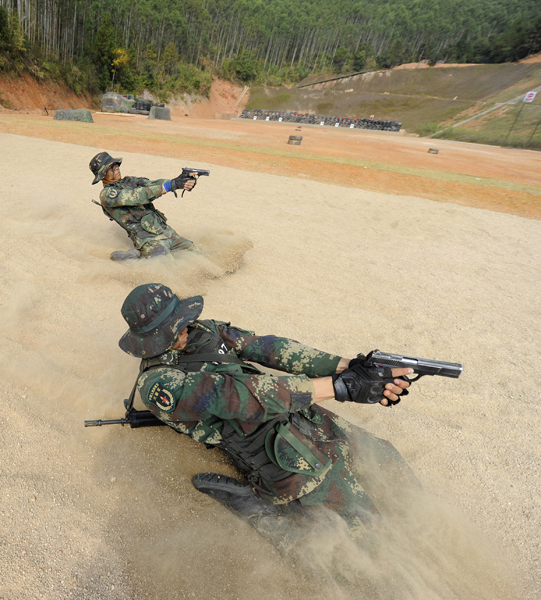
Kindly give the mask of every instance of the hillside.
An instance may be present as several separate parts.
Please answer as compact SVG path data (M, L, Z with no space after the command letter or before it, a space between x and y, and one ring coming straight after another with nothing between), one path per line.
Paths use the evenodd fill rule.
M19 76L5 76L0 75L0 113L41 113L45 107L52 116L56 109L71 109L82 108L94 110L100 110L100 97L92 98L88 95L77 95L62 82L44 81L38 81L28 74L23 74ZM222 113L233 114L243 109L246 100L241 98L243 87L229 82L216 79L212 83L210 93L208 98L186 94L177 97L172 96L168 104L174 117L182 118L186 115L198 118L220 118Z
M404 129L410 132L425 133L437 131L436 125L445 122L451 122L460 115L476 113L479 107L511 99L536 84L541 85L541 63L529 61L493 65L470 65L424 68L400 68L366 73L324 83L290 89L262 87L252 89L248 108L260 108L356 117L368 117L373 114L376 119L401 121ZM313 82L313 78L306 80L299 85Z
M440 125L435 137L462 141L501 145L532 149L541 150L541 54L523 61L538 66L528 76L499 93L494 94L479 102L471 109ZM523 103L524 95L530 91L537 91L537 95L532 103Z
M38 81L25 72L19 76L9 76L5 74L0 74L0 113L16 111L34 113L43 111L45 107L50 111L62 108L67 109L74 109L81 108L90 109L98 107L89 95L77 95L62 82L46 81Z

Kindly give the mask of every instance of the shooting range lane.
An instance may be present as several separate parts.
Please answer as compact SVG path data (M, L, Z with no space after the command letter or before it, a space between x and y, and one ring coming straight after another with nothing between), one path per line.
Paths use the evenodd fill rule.
M397 446L428 492L416 510L390 519L394 537L387 562L358 553L341 576L363 583L366 598L517 598L533 600L539 597L541 423L538 385L540 221L407 196L388 195L291 178L224 168L187 156L183 160L123 152L122 173L153 178L176 175L185 166L210 169L211 174L180 201L170 194L155 203L177 231L207 249L207 258L192 255L120 266L107 259L112 250L129 248L126 235L89 201L98 197L99 186L92 186L88 162L101 149L0 133L5 153L1 166L4 245L0 250L0 360L3 366L0 387L0 448L4 458L0 478L3 531L0 546L0 590L10 598L194 598L298 600L359 597L337 586L326 563L333 550L318 547L318 577L294 567L256 533L192 487L189 479L197 472L214 470L235 476L235 471L224 458L165 428L134 430L118 427L84 429L83 420L122 416L122 401L130 392L138 364L116 346L125 328L119 307L135 285L159 280L183 295L204 294L204 317L222 319L257 332L288 336L319 348L349 356L373 349L462 363L465 371L458 380L424 377L401 404L393 408L328 403L330 408Z
M530 218L540 218L541 173L539 153L441 140L437 140L438 156L427 151L435 144L434 140L384 132L311 126L300 130L303 140L300 148L286 144L289 134L296 133L295 124L241 120L237 121L175 118L172 122L154 121L138 116L128 119L115 115L93 114L95 123L91 125L17 113L13 115L3 115L0 121L0 131L96 147L111 146L118 152L128 151L182 159L187 155L194 161L236 168L257 173L276 174L373 191L414 196L513 214Z

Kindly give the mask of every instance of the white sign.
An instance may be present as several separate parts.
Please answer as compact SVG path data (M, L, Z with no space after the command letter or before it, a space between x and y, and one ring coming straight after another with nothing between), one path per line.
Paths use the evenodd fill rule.
M279 122L282 122L282 117L279 117Z
M267 116L266 119L266 121L269 121L270 119L271 118Z
M320 124L320 126L323 126L324 125L324 121L321 121Z
M257 116L255 116L254 115L253 120L257 120Z
M354 128L354 124L352 124L354 123L350 124L350 128Z
M527 103L531 103L535 99L537 92L533 91L531 91L527 93L523 101Z
M335 127L339 127L339 123L337 123L339 122L335 123Z

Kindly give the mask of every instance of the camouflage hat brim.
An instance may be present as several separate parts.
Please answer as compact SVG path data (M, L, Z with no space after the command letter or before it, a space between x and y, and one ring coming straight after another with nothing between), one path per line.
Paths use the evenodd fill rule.
M116 164L121 165L123 158L116 158L108 157L103 163L98 170L92 183L92 185L96 184L104 178L107 172L111 165Z
M137 328L131 327L122 337L119 341L120 348L125 352L133 356L143 358L150 358L161 354L170 348L181 331L199 317L202 311L204 302L202 296L195 296L181 301L175 294L174 299L159 317L146 326Z

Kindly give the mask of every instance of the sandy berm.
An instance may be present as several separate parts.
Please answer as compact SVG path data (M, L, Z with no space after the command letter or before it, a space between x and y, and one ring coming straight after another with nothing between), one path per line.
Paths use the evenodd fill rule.
M533 600L540 597L540 464L539 301L541 222L515 216L406 196L387 195L273 175L257 174L202 163L189 166L210 168L212 174L181 200L169 195L157 201L175 229L205 249L206 257L191 256L115 265L108 257L111 251L130 247L124 232L89 201L98 197L98 186L92 187L88 161L99 149L1 133L2 244L0 248L0 453L0 599L116 598L277 599L364 598L368 599L507 598ZM461 379L423 378L395 408L329 403L329 407L396 446L424 485L424 491L408 509L389 514L376 549L356 550L339 529L306 541L307 554L286 559L254 531L215 502L194 490L190 481L195 472L212 470L235 475L235 469L215 450L208 450L166 428L135 430L120 426L84 429L83 420L120 417L139 365L116 346L126 327L119 312L124 298L134 286L157 280L183 295L204 294L204 317L222 319L263 334L284 335L347 357L375 349L463 363ZM172 176L179 170L178 160L123 152L123 173L154 178Z

